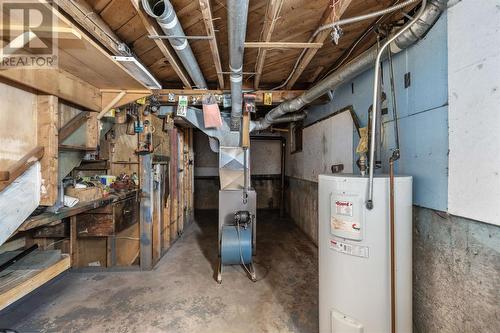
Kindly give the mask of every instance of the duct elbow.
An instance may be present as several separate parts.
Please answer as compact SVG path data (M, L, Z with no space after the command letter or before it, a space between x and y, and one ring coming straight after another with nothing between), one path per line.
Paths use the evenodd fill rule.
M442 12L446 7L447 3L447 0L432 0L427 3L425 10L419 20L414 24L406 31L402 34L392 43L391 48L392 52L398 52L408 47L424 37L440 16Z
M162 20L170 16L173 11L172 4L167 0L142 0L142 5L146 13L153 18Z

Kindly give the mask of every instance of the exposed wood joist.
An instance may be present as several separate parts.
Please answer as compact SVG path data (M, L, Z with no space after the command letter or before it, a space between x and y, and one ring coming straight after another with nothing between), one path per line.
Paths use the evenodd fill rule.
M213 38L209 40L209 43L211 51L214 64L217 74L220 89L224 89L224 80L222 72L222 67L218 47L217 41L215 35L215 31L213 23L212 12L209 0L199 0L199 4L207 32L207 36L213 36Z
M178 89L163 89L155 91L158 94L159 100L162 104L177 105L178 95L195 96L202 96L207 94L220 95L229 92L222 90L207 90L185 89L186 90ZM256 96L255 101L257 105L264 105L264 95L269 92L271 95L272 104L278 104L290 99L296 98L302 94L305 90L276 90L272 91L261 90L253 92ZM168 102L168 94L171 93L175 95L174 102ZM318 101L321 103L326 101L320 98Z
M36 35L39 38L52 38L52 36L56 35L58 40L70 39L81 39L83 35L71 27L41 27L37 28ZM14 24L9 27L9 31L11 34L18 35L24 33L26 28L24 25Z
M262 40L265 42L269 42L271 39L281 7L283 3L283 0L270 0L267 7L266 12L264 25L262 31ZM267 50L265 49L259 49L256 64L256 75L254 81L254 88L258 89L259 86Z
M146 87L138 80L124 67L110 56L108 52L91 37L88 32L82 29L69 19L57 8L41 0L37 0L56 18L56 28L64 28L68 27L74 29L81 37L80 41L70 40L58 40L58 62L59 68L71 73L94 86L101 89L146 89Z
M163 55L167 60L170 64L186 88L191 88L192 86L188 77L185 71L162 39L153 39L153 40ZM149 35L163 35L163 33L159 33L153 23L152 19L144 13L139 4L139 0L130 0L138 15L143 25L146 29Z
M87 111L83 111L78 114L65 124L59 131L59 142L61 143L65 141L68 137L85 123L86 123L90 113Z
M95 38L114 55L119 55L123 53L121 47L122 43L111 29L102 19L98 14L94 12L90 5L84 0L53 0L56 5L69 15L89 33Z
M339 0L332 6L329 5L324 13L322 18L320 22L320 26L331 23L338 20L348 8L352 1L353 0ZM319 49L308 49L300 61L295 71L286 86L286 89L291 89L300 77L303 72L317 53ZM317 43L322 43L326 40L330 33L329 30L324 30L317 35L313 41Z
M292 49L301 48L318 49L322 47L324 43L317 43L297 42L245 42L244 45L245 48L256 48L267 49L271 48Z
M141 90L126 90L124 95L111 107L113 108L117 108L136 101L141 98L146 97L151 95L151 91ZM120 90L101 90L102 98L102 105L105 106L111 103L116 96L122 91Z
M67 72L60 69L22 69L15 68L0 70L0 76L11 81L45 94L53 95L93 111L101 111L101 95L100 90L75 76Z

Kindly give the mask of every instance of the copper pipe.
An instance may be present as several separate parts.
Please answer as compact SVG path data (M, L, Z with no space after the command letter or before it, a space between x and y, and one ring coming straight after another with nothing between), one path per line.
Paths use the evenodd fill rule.
M389 161L389 167L390 189L390 266L391 300L391 332L396 333L396 297L395 264L395 214L394 210L395 205L394 200L394 159L392 156Z

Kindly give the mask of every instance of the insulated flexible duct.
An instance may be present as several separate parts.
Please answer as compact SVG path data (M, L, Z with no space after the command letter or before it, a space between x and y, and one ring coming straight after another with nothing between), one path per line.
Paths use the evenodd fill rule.
M142 0L143 7L147 14L156 19L163 31L168 36L185 36L185 34L172 5L169 0ZM170 38L169 41L182 63L188 74L198 89L206 89L207 85L203 75L189 44L187 39L182 37L178 38Z
M251 123L251 131L267 129L277 119L288 113L296 112L308 104L312 102L329 91L334 89L344 83L353 79L366 70L374 66L377 55L377 47L376 45L363 53L328 76L301 95L291 100L285 102L268 112L265 117ZM423 38L437 20L446 6L447 0L429 0L421 17L415 24L396 39L391 45L391 47L395 46L400 49L404 49Z

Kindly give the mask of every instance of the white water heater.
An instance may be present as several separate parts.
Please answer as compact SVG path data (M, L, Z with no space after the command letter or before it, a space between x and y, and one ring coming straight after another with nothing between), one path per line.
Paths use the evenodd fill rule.
M372 210L368 210L365 205L367 199L368 177L355 175L339 174L337 175L319 175L319 221L318 225L319 253L319 309L320 333L385 333L391 331L390 289L389 176L374 176L374 206ZM408 176L395 176L395 245L396 287L396 332L402 333L412 332L412 178Z

